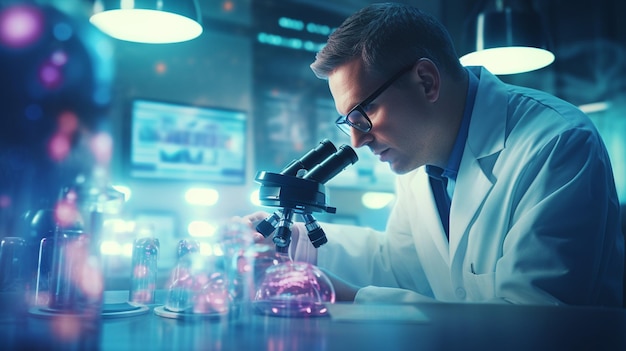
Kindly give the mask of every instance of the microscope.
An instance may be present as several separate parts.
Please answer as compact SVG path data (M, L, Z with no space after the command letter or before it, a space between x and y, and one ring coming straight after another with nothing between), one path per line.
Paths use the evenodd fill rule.
M293 217L297 214L301 216L305 223L309 238L314 247L319 247L327 242L326 235L312 213L319 212L336 213L336 208L328 206L326 202L325 183L334 177L348 166L358 161L358 157L354 150L348 145L341 145L338 150L329 139L324 139L317 147L311 150L299 159L294 160L278 173L262 171L257 173L255 180L260 183L259 198L261 204L265 206L278 207L279 209L258 224L256 230L266 238L275 232L273 239L277 252L287 254L291 238L291 227L293 223Z

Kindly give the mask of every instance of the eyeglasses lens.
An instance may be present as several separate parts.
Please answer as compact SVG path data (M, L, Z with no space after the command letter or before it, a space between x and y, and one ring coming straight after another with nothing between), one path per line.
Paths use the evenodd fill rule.
M371 126L367 118L363 114L360 110L356 109L347 114L347 118L348 122L355 128L363 132L366 132L370 130Z

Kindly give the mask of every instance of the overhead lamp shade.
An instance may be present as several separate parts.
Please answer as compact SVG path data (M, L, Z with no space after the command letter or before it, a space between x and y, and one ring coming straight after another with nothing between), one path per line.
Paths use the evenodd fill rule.
M460 58L461 63L465 66L483 66L493 73L500 75L514 74L536 70L550 65L554 61L555 55L548 50L548 36L542 24L541 18L536 11L515 11L509 8L482 12L473 20L469 24L466 47L471 51Z
M135 42L150 43L170 43L186 41L197 37L202 33L201 18L196 0L95 0L93 14L90 19L91 23L107 34L117 39Z

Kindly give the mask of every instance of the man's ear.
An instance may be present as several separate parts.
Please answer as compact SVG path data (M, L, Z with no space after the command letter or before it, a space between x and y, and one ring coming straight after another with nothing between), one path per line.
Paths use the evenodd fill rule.
M423 87L423 91L428 101L433 102L437 101L439 97L440 88L441 84L439 71L437 67L434 62L426 58L422 58L417 62L416 67L417 73L420 79L419 84Z

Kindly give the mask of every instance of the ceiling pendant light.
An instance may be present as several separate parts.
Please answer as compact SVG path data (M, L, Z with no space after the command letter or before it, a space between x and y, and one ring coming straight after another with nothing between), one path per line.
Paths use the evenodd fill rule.
M513 8L509 6L502 0L496 0L491 7L480 12L476 18L471 19L467 33L468 37L466 45L470 52L460 58L461 63L465 66L483 66L494 74L501 75L521 73L536 70L550 65L554 60L554 54L548 50L548 36L544 28L540 15L529 5L524 8Z
M196 0L94 0L93 14L90 19L91 23L110 36L122 40L146 43L172 43L190 40L199 36L202 32L200 12Z

